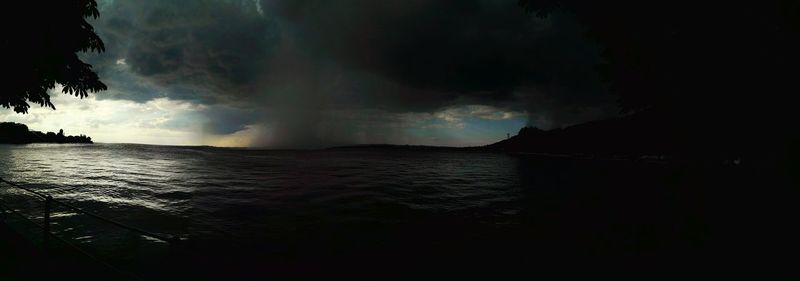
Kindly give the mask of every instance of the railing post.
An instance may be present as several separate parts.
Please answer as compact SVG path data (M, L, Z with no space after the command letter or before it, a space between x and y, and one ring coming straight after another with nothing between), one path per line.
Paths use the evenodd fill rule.
M0 221L5 221L6 219L6 212L5 207L3 204L2 200L0 200ZM0 183L4 182L3 178L1 176L0 179Z
M45 198L45 204L44 219L43 228L44 228L43 232L44 238L43 242L46 248L48 246L48 242L50 234L50 216L52 203L53 199L52 196L48 195Z

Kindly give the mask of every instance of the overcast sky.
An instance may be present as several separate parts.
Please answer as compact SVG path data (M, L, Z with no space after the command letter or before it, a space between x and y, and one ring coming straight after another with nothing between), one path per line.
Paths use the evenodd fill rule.
M12 110L0 110L2 120L25 123L34 130L55 131L62 127L67 134L87 134L98 142L311 148L345 144L384 143L469 146L492 143L526 125L551 128L612 116L617 111L613 96L603 91L595 67L602 62L601 49L587 38L569 15L555 14L545 19L526 14L513 0L410 0L398 1L350 0L304 0L168 1L100 0L100 18L91 22L107 46L105 53L81 55L93 66L109 89L82 100L54 92L55 110L33 107L27 115L14 114Z

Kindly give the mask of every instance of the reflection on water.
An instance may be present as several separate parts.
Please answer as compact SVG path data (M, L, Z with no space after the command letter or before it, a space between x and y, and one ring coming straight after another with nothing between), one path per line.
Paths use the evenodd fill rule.
M280 151L118 144L66 145L41 144L20 146L0 145L0 177L46 192L59 199L118 221L157 233L176 235L203 251L182 259L188 263L204 263L197 258L214 259L214 265L226 261L243 268L263 268L264 264L242 265L262 258L231 261L246 251L283 261L289 259L337 259L343 255L388 259L439 262L436 257L462 257L464 261L510 259L520 261L534 253L547 253L548 258L574 250L589 252L616 249L633 252L674 251L692 246L681 241L699 241L683 238L696 232L688 222L695 220L693 204L668 185L675 172L653 164L555 159L472 152L363 149L359 150ZM158 243L58 208L53 214L53 230L59 235L119 256L126 252L156 262ZM2 194L33 216L41 219L41 202L26 200L17 191L1 189Z
M8 180L22 183L52 195L56 198L121 221L156 232L173 234L196 239L235 238L239 241L261 240L265 232L288 231L274 227L284 225L294 228L304 224L389 222L406 218L381 211L383 207L443 213L469 209L491 208L498 204L516 200L520 193L515 159L506 155L444 152L373 151L274 151L116 144L71 145L36 144L23 146L0 146L0 176ZM506 207L494 208L495 215L516 214L519 210L505 203ZM52 215L55 222L73 214L65 211Z

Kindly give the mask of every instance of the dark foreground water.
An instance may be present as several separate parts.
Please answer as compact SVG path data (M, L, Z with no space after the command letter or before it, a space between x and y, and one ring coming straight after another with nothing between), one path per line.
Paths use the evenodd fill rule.
M55 198L151 232L181 237L180 247L145 238L66 210L55 210L53 230L57 235L114 264L143 276L165 276L165 267L197 278L302 276L377 272L385 277L434 270L446 276L485 267L500 268L494 273L524 270L554 262L617 258L640 260L669 256L684 262L700 260L709 243L713 218L718 211L709 206L710 192L698 192L708 184L671 165L629 161L581 160L478 152L365 149L306 151L283 151L115 144L71 145L0 145L0 177L50 194ZM5 202L40 221L42 203L25 193L0 187Z

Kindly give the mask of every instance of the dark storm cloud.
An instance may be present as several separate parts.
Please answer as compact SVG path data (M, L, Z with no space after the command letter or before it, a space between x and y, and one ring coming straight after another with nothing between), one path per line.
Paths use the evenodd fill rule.
M606 116L613 111L613 99L602 90L594 68L601 62L598 48L585 38L580 29L569 16L556 14L544 20L524 13L514 0L375 1L371 0L153 1L117 1L101 3L101 17L94 23L107 45L108 53L90 58L111 90L100 98L125 99L141 102L161 97L190 101L211 106L225 106L226 110L207 110L209 133L229 133L254 122L267 124L288 143L312 139L323 142L329 135L344 140L353 126L338 123L320 112L377 110L384 113L431 112L447 107L470 104L484 104L531 113L531 121L542 126L558 126ZM337 132L321 133L335 127Z
M540 91L557 91L566 103L590 103L607 102L607 97L599 93L599 82L593 67L601 62L598 48L583 36L582 31L567 15L556 15L547 19L538 19L526 14L512 1L378 1L356 0L337 1L307 0L303 1L264 1L264 6L292 23L293 33L316 53L327 56L347 66L381 75L405 86L436 91L421 91L407 90L402 93L407 99L416 99L420 110L429 110L461 97L479 102L502 103L513 99L513 91L526 87L537 87Z
M222 135L231 134L244 129L248 124L252 124L258 121L261 116L252 110L239 109L221 106L211 107L201 111L202 114L212 117L204 124L204 128L208 133Z
M95 24L110 53L103 56L104 61L95 62L102 77L107 78L112 89L117 85L120 91L110 97L142 101L158 97L197 101L203 103L228 102L238 102L244 97L253 95L255 82L261 76L265 63L279 39L274 22L258 14L253 1L114 1L101 4L102 15ZM115 63L118 58L125 58L127 67L119 67Z
M522 12L492 5L483 5L475 1L411 1L403 3L380 1L277 1L290 3L276 5L284 16L296 24L298 32L309 46L325 46L317 50L350 65L381 73L404 84L422 88L433 88L444 92L506 92L524 80L530 79L530 74L539 74L543 72L538 56L542 53L542 44L535 44L537 37L542 37L542 22L522 16Z

